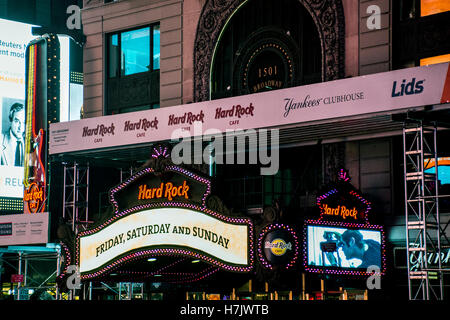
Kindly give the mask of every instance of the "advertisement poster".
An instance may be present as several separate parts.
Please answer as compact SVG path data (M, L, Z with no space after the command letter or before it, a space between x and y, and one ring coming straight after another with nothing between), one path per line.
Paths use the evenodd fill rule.
M1 109L0 116L0 197L15 198L23 198L24 188L23 182L24 176L24 163L25 143L24 138L26 131L25 75L26 67L26 49L29 42L38 37L32 35L32 25L8 20L0 19L0 105ZM70 54L68 37L59 37L61 50L60 79L60 96L61 120L67 121L69 117L69 74Z
M49 214L45 212L31 215L16 214L0 216L0 246L48 243L49 219Z
M31 33L31 25L0 19L0 89L1 125L0 150L1 154L0 169L0 197L20 198L23 197L23 167L24 145L25 121L25 52L27 44L34 38Z

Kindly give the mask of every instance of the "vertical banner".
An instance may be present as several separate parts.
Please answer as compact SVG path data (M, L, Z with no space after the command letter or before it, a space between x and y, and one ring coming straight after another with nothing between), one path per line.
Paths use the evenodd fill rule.
M26 121L25 148L24 177L23 183L24 187L24 213L40 213L46 211L48 181L47 183L48 169L47 153L48 147L48 123L59 121L59 43L58 38L54 35L46 35L33 41L28 46L26 52Z

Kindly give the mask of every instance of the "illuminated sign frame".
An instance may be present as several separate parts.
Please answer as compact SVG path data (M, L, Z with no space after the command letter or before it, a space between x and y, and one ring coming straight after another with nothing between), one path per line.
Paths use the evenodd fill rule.
M348 190L339 190L341 189L338 185L330 190L323 194L317 197L316 203L320 210L320 215L319 220L326 220L332 217L336 219L336 216L341 218L345 221L349 216L352 217L351 211L356 210L354 206L352 210L346 209L345 205L340 205L335 208L328 208L328 205L322 203L334 195L341 193L357 201L364 206L364 211L358 211L360 219L356 214L354 218L355 223L356 221L363 222L368 225L368 214L371 209L371 203L363 197L355 190L352 189ZM349 174L344 170L342 168L338 174L338 183L349 183L350 179ZM350 211L349 215L345 214ZM331 213L327 212L330 209Z
M378 225L374 225L353 223L347 223L328 221L309 220L305 220L303 232L303 266L305 271L313 273L320 273L340 275L359 276L371 276L373 273L361 270L349 268L332 267L326 266L328 267L312 267L308 265L308 239L307 230L308 226L324 226L350 229L357 230L363 229L368 230L380 231L381 237L381 262L380 275L384 275L386 271L386 262L385 235L383 227Z
M45 34L45 35L31 41L27 47L26 54L26 128L24 155L25 160L24 167L24 194L23 198L24 204L24 213L31 214L43 212L47 209L48 195L47 177L49 169L48 156L48 127L50 123L59 121L59 67L60 49L58 37L53 34Z
M352 270L352 268L348 268L325 266L320 266L316 267L308 265L308 234L307 230L308 226L324 226L357 230L359 229L380 231L381 237L381 262L380 275L384 275L386 270L386 265L385 234L382 226L369 224L368 214L371 209L371 203L356 191L350 183L350 176L346 170L342 169L338 172L336 185L329 188L330 190L317 197L316 203L320 210L320 216L317 220L309 219L304 221L303 238L303 266L306 272L358 276L369 276L373 274L360 269ZM341 217L342 220L337 221L333 219L335 216L326 213L323 202L331 196L340 193L360 202L365 208L359 220L357 219L353 222L347 222L346 217Z
M224 261L220 258L194 248L171 244L165 245L137 247L122 253L109 260L109 261L94 269L81 272L81 279L83 280L95 278L105 274L127 262L151 256L184 256L202 260L214 266L228 271L239 272L250 272L253 268L254 260L253 253L254 249L253 238L253 224L251 218L242 218L225 216L206 207L206 199L211 190L211 182L207 179L175 165L167 165L162 172L173 172L181 174L193 179L199 183L206 185L206 191L202 196L201 204L197 204L177 201L177 200L161 202L152 202L136 205L132 207L124 209L120 207L116 198L116 194L127 187L138 179L146 175L155 173L154 168L146 168L140 171L116 187L110 190L110 201L114 208L114 212L111 218L110 218L97 227L79 233L76 238L74 261L76 265L80 266L80 245L81 239L97 233L126 217L145 212L147 210L169 208L189 209L189 210L224 223L239 226L245 226L247 230L246 238L247 244L247 250L246 254L247 260L246 264L235 264ZM70 254L66 249L65 254Z
M263 247L265 246L263 242L267 234L273 231L278 230L286 231L292 236L293 240L293 256L291 260L285 265L285 270L289 269L294 266L297 260L299 252L299 244L297 235L295 231L290 227L286 225L277 223L265 227L260 233L257 242L257 247L259 260L265 268L272 270L274 266L268 260L265 256Z

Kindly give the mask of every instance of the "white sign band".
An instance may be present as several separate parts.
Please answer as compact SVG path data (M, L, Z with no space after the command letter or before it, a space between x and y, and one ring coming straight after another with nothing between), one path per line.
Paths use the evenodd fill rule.
M51 154L138 144L172 139L174 131L187 136L202 136L209 130L218 130L223 133L232 130L258 129L319 121L361 115L372 115L403 110L410 108L443 103L447 101L447 94L450 81L446 80L449 67L449 63L404 69L364 76L241 96L157 109L50 124L49 154ZM201 132L197 132L194 123L201 124Z

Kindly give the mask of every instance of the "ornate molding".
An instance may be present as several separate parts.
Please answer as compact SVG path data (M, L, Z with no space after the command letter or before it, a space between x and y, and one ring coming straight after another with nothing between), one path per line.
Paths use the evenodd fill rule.
M210 70L215 46L224 27L227 21L240 5L248 0L207 0L203 8L199 19L194 47L194 99L196 102L209 100L209 94ZM343 6L341 0L298 0L310 14L317 28L320 38L322 53L322 81L329 81L344 77L345 31L345 20Z

